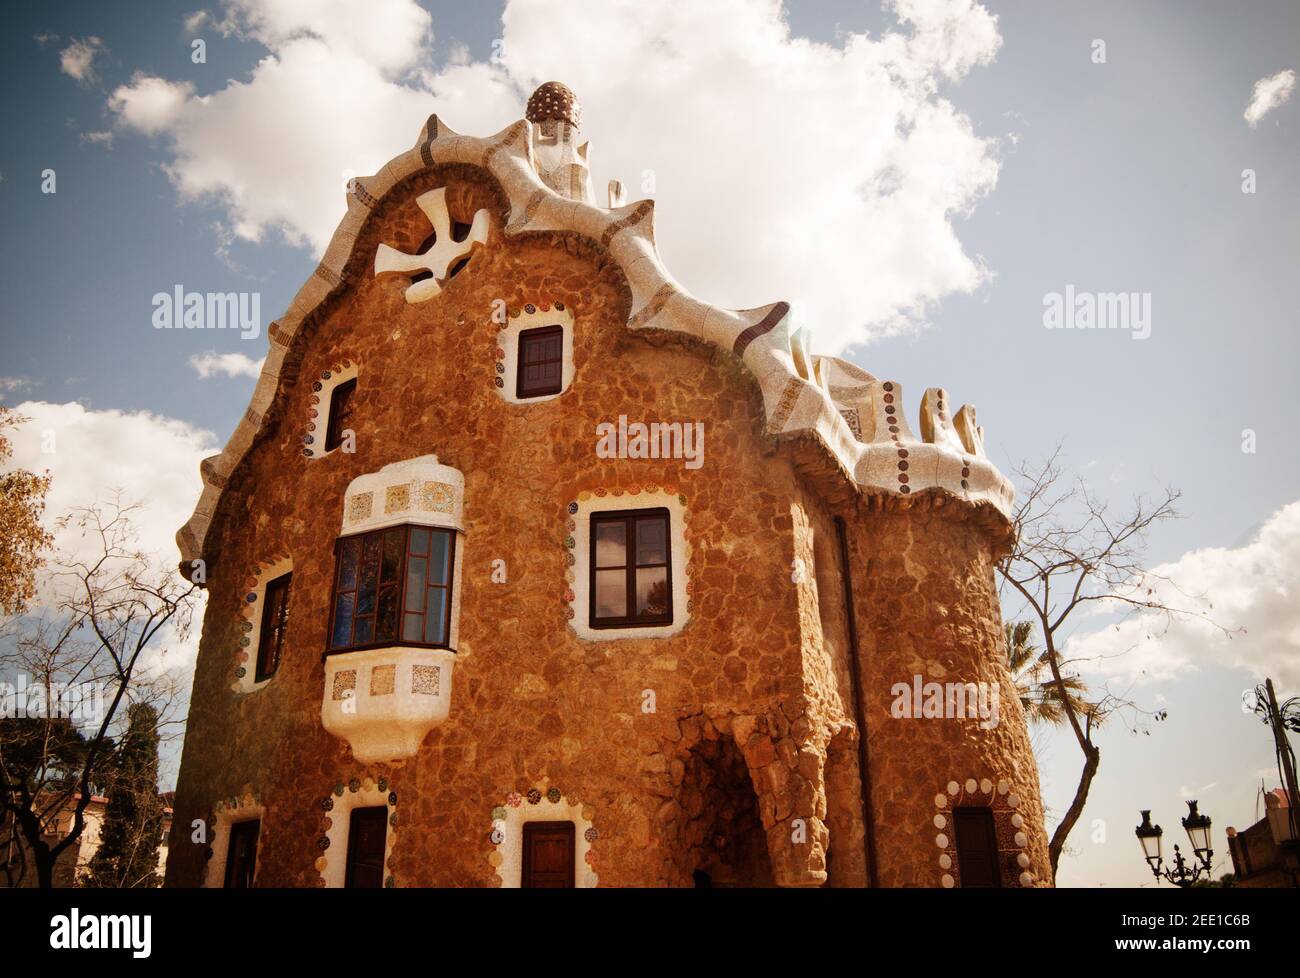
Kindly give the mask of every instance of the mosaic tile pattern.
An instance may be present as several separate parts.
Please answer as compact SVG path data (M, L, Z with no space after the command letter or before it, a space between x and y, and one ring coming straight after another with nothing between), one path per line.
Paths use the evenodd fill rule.
M425 511L452 514L454 510L455 496L455 488L445 483L432 481L426 481L420 485L420 508Z
M340 670L334 674L332 690L332 700L340 701L355 693L356 687L356 670Z
M396 666L392 664L374 666L371 671L370 684L370 696L376 696L389 695L395 692L395 676Z
M409 484L387 486L385 498L385 514L402 512L410 509L411 489Z
M440 692L440 679L441 667L436 665L413 665L412 676L412 693L437 696Z
M373 492L363 492L351 497L348 501L348 517L350 522L356 522L369 519L373 511Z

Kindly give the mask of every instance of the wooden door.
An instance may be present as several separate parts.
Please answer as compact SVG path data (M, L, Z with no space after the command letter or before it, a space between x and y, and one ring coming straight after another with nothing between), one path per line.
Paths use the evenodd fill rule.
M386 806L353 809L350 816L345 887L350 888L382 888L384 876L384 863L388 814Z
M254 819L233 824L230 829L225 871L224 886L228 888L252 888L255 874L257 844L260 831L260 820Z
M961 888L1000 888L1001 880L995 826L991 810L984 807L959 807L953 810L953 829L958 855Z
M524 824L523 845L522 886L526 888L573 888L575 884L575 828L573 822L528 822Z

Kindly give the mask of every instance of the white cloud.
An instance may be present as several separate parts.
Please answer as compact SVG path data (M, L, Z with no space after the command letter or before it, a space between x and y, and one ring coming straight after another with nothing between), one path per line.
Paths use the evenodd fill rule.
M26 377L0 377L0 390L9 393L19 391L30 388L34 386L34 382Z
M14 449L11 465L37 472L48 471L52 478L44 516L45 525L54 532L54 552L88 558L97 554L92 538L82 536L74 527L56 528L56 521L75 507L109 501L118 489L124 501L141 503L143 507L129 516L137 532L136 546L165 570L177 568L181 557L173 539L178 528L190 517L202 487L198 466L201 459L220 449L213 433L187 423L144 411L90 410L75 402L59 404L30 400L15 406L15 413L30 419L10 433ZM187 697L206 600L201 594L194 613L194 627L183 639L171 625L159 634L140 661L141 675L155 677L163 670L172 674ZM53 587L48 576L37 594L36 605L49 605Z
M1286 69L1260 79L1254 85L1251 100L1243 116L1252 128L1269 112L1287 102L1295 89L1296 81L1296 72L1292 69Z
M184 31L188 34L194 34L212 21L210 15L206 10L198 10L186 16L183 22Z
M536 84L555 77L571 85L583 101L597 188L616 176L637 196L661 196L655 235L669 268L692 292L720 305L744 308L783 298L799 301L825 352L914 324L933 301L978 287L988 273L963 249L951 223L993 189L999 172L994 142L980 137L938 87L993 59L999 45L996 18L970 0L893 0L900 26L877 37L846 35L839 47L792 36L777 0L735 0L706 4L676 0L656 6L652 29L640 0L559 5L541 0L509 0L504 11L500 63L469 62L462 51L435 71L426 68L432 21L412 0L383 0L358 19L343 0L235 0L224 7L222 31L259 42L271 52L246 77L199 97L189 84L139 74L108 101L119 126L169 137L168 173L184 199L214 198L224 203L234 235L255 242L272 230L321 254L343 212L345 177L373 172L410 145L431 110L460 132L490 135L522 115L523 100Z
M90 84L98 80L94 65L97 55L104 50L103 42L99 37L92 36L86 38L76 39L60 52L60 65L62 72L80 82Z
M108 109L117 116L121 124L148 135L155 135L176 125L185 111L194 91L192 83L175 83L136 72L129 84L118 87L108 99ZM195 99L195 104L202 105L205 100Z
M181 421L145 411L89 410L77 402L59 404L29 400L14 407L15 413L30 419L10 435L14 446L12 465L38 472L48 470L53 479L46 501L46 522L52 529L56 519L78 506L109 499L114 490L121 489L125 499L142 502L145 508L133 519L139 531L139 547L169 566L177 566L181 558L173 540L176 532L192 513L202 487L198 467L201 459L221 449L213 433ZM56 532L56 546L76 552L85 545L71 530Z
M213 350L200 354L192 355L189 359L189 364L198 374L201 379L208 379L215 376L235 377L244 376L256 379L260 374L264 360L254 360L246 355L238 353L217 354Z
M1272 514L1249 543L1239 548L1209 548L1187 552L1176 561L1153 568L1152 574L1170 580L1178 587L1153 582L1156 598L1174 606L1202 611L1224 628L1245 630L1230 637L1202 619L1184 619L1167 628L1162 617L1148 612L1071 640L1066 652L1071 658L1105 656L1103 668L1131 679L1165 679L1205 664L1244 669L1259 678L1270 676L1285 690L1300 690L1300 502L1292 503Z

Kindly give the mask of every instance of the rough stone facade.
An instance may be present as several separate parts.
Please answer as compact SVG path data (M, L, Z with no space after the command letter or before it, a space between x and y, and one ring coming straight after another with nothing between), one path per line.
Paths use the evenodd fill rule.
M760 381L732 350L665 330L630 331L634 297L625 268L591 234L554 229L508 233L515 201L488 169L468 163L430 163L373 197L335 282L291 335L271 335L284 349L271 403L256 411L257 432L222 483L201 540L183 530L182 545L205 562L208 601L176 802L167 885L198 886L209 876L210 845L191 841L191 822L246 807L260 815L257 886L321 886L336 876L347 847L334 841L352 795L389 806L387 886L518 886L518 869L507 836L531 816L572 819L578 827L576 885L920 886L961 885L953 839L939 826L956 804L993 809L1004 885L1051 885L1036 772L1017 698L1005 669L993 567L1009 532L1005 515L937 488L911 494L863 490L820 443L775 431ZM321 723L335 558L345 491L352 480L395 462L433 454L465 475L458 614L450 712L409 758L362 765ZM664 636L590 640L572 628L574 504L624 510L665 494L682 502L686 625ZM512 404L499 394L501 303L510 315L563 308L572 316L573 384L557 398ZM418 197L442 186L452 222L469 226L482 208L491 215L489 236L430 301L408 302L410 278L370 272L381 243L410 255L431 235ZM242 607L263 566L289 559L293 570L286 648L274 677L248 691L235 672L250 667ZM678 459L600 458L596 426L617 418L704 423L704 463L694 470ZM985 730L977 718L896 718L894 685L927 680L1000 684L1001 722ZM303 437L322 438L326 410L313 386L341 365L356 369L355 452L303 453Z

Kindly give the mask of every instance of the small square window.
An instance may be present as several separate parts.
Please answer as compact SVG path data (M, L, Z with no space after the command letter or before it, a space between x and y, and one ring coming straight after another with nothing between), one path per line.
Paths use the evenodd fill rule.
M555 325L522 331L519 335L518 362L516 397L523 398L546 396L560 393L563 386L563 326Z
M333 390L330 401L328 424L325 445L325 452L336 450L343 443L343 433L350 428L353 412L353 403L357 382L356 377L337 385Z
M596 513L591 515L590 594L590 625L594 628L635 627L649 625L668 625L672 623L672 571L668 512L664 508L614 513Z

